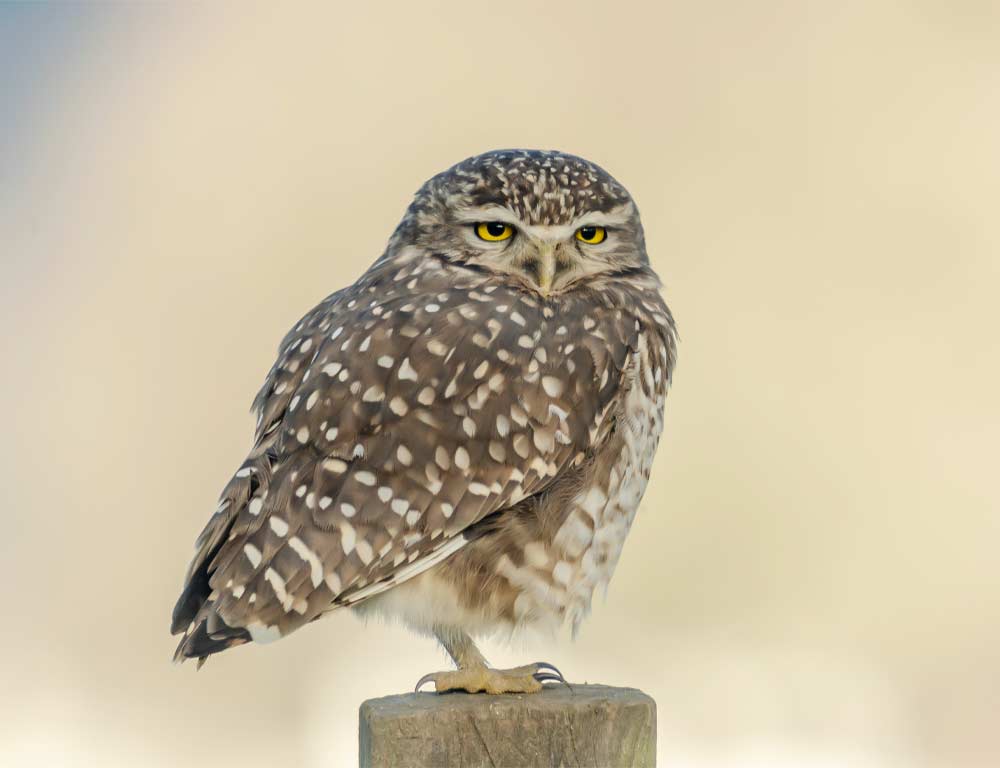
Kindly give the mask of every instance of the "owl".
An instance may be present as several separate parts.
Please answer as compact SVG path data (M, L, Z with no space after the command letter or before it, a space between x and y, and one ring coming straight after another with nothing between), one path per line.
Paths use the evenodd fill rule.
M274 641L336 609L393 618L439 641L458 669L425 675L416 687L432 682L436 691L535 692L562 675L545 661L506 670L490 667L473 638L525 628L577 627L589 612L594 589L607 587L649 478L676 352L674 323L648 259L638 209L626 189L600 167L579 157L555 151L503 150L468 158L426 182L416 194L382 255L353 285L329 295L290 330L254 403L256 430L248 456L225 487L218 507L201 533L172 617L172 633L181 635L175 658L205 658L236 645Z

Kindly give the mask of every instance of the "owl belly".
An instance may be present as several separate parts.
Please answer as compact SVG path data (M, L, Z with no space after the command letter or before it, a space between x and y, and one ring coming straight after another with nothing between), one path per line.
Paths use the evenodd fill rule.
M618 427L607 448L606 471L598 469L591 481L575 498L570 512L553 539L553 549L563 557L563 580L566 592L563 616L572 624L575 634L581 621L589 614L593 592L599 587L606 590L618 561L626 538L646 489L663 424L664 391L648 376L649 368L641 364L641 358L638 354L635 380L624 399L618 417Z
M542 503L537 513L541 521L537 528L511 526L463 554L472 555L476 548L487 548L500 553L490 561L503 586L514 595L510 599L511 610L506 615L514 626L557 627L568 620L576 632L582 620L589 614L594 589L608 586L648 482L655 452L662 432L666 382L653 374L645 343L641 343L630 372L630 383L615 413L615 427L585 473L586 481L567 501L557 493ZM553 527L548 520L559 520Z
M629 384L613 414L615 426L593 458L583 485L574 481L575 493L568 497L560 493L549 494L532 513L500 512L495 520L482 521L487 531L467 532L470 541L441 564L359 606L361 613L377 613L400 620L418 631L430 632L435 626L453 626L474 634L505 632L528 626L552 631L568 620L575 631L590 611L594 589L608 586L648 481L656 448L662 431L666 383L653 375L643 343L629 372Z

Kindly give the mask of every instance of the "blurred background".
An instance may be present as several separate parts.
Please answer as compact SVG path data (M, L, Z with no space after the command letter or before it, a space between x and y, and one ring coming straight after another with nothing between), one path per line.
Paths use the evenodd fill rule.
M1000 495L998 484L1000 282L1000 12L991 0L868 2L512 2L497 3L205 4L4 4L0 9L0 394L6 407L0 454L0 764L7 766L350 766L356 759L357 706L364 699L408 690L421 674L446 665L434 642L339 613L273 646L237 648L202 669L172 666L168 620L197 534L250 443L249 404L285 331L324 295L353 281L375 258L422 180L467 156L502 146L558 148L598 161L632 191L644 215L648 245L681 331L680 359L653 478L614 580L579 637L485 644L495 664L552 659L574 680L641 687L658 700L660 765L681 768L994 768L1000 764Z

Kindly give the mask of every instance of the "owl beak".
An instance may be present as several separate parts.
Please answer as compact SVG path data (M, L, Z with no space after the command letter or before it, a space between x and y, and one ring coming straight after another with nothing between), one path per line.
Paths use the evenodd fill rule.
M547 298L551 295L556 273L556 261L554 245L549 244L543 244L539 249L538 285L539 291L543 297Z

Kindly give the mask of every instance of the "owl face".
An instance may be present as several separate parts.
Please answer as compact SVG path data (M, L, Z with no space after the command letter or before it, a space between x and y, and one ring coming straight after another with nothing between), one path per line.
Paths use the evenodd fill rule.
M557 152L505 150L472 157L428 181L417 195L395 237L397 246L417 246L430 258L443 259L456 266L490 274L517 286L549 298L602 280L649 270L639 212L627 191L602 169L580 158Z

